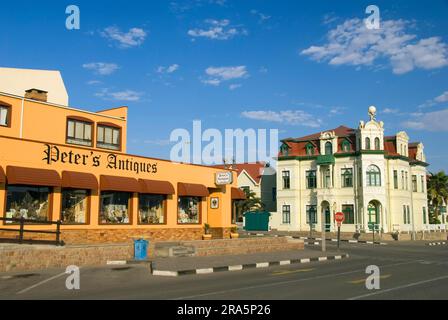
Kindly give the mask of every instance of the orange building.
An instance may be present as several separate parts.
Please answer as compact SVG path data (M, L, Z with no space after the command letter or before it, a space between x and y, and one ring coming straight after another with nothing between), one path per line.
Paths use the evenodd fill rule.
M145 236L151 240L186 240L201 239L204 232L204 224L209 224L214 238L228 238L232 225L232 201L242 197L236 186L236 173L205 166L175 163L170 161L126 154L127 106L96 112L86 111L47 102L47 92L36 89L26 90L24 97L0 92L0 205L2 218L23 218L43 223L26 225L26 230L54 230L54 225L44 224L49 221L62 220L61 237L65 243L121 242ZM17 229L17 225L10 221L2 221L1 229ZM0 234L0 238L13 237L17 234L3 230ZM217 181L217 174L228 175L227 181ZM24 235L28 238L43 237L33 233Z

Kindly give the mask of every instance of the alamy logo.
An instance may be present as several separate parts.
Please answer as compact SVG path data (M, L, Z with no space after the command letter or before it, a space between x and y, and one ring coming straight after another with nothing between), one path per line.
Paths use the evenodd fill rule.
M366 288L369 290L380 290L380 270L378 266L374 265L371 265L366 268L366 274L369 274L365 282Z
M66 280L66 288L69 290L80 290L80 268L74 265L72 265L67 267L65 273L69 275Z
M380 10L378 6L374 5L369 5L366 9L366 14L370 14L370 16L365 19L365 24L367 29L372 30L376 30L380 29Z
M78 6L74 5L70 5L66 7L66 14L70 15L66 18L66 28L69 30L79 30L80 28L80 10Z

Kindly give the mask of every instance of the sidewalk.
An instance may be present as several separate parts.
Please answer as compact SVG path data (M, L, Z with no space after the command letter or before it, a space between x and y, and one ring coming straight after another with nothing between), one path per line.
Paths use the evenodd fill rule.
M261 253L238 255L195 257L163 258L157 258L152 260L152 274L158 276L178 276L192 274L206 274L215 272L232 271L236 271L253 268L264 268L272 266L306 263L333 260L337 260L350 257L347 254L331 251L323 253L315 250L309 250L305 249L300 251L289 251Z

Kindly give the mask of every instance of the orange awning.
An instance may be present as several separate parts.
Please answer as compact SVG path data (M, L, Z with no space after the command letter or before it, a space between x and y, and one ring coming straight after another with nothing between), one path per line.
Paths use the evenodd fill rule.
M41 169L28 168L22 167L8 166L6 172L8 184L14 184L29 185L42 186L61 187L61 179L57 171L53 170Z
M173 186L170 182L166 181L149 180L145 179L139 179L139 181L141 188L141 192L143 193L150 194L171 195L175 194L175 190Z
M201 197L205 197L209 196L209 192L206 186L198 184L184 183L178 183L178 196L190 196Z
M6 176L4 171L2 167L0 165L0 183L5 183L6 181Z
M98 189L98 181L94 174L69 171L62 171L62 187L69 188L76 188L83 189L94 190Z
M231 194L232 200L246 200L246 196L245 192L241 189L232 187L231 190Z
M137 193L142 191L139 183L137 179L124 177L101 175L100 178L100 189L104 191L117 191Z

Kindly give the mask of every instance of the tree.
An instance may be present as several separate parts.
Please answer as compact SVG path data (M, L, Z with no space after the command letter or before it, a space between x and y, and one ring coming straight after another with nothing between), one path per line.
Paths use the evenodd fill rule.
M443 170L435 174L431 173L428 183L428 199L429 203L432 208L433 214L432 221L436 223L440 223L439 217L441 208L444 204L448 204L448 177Z
M264 210L265 206L259 197L257 197L255 192L248 189L244 189L244 191L246 195L246 199L244 200L239 201L237 205L238 210L240 213L244 213L250 211L259 211Z

